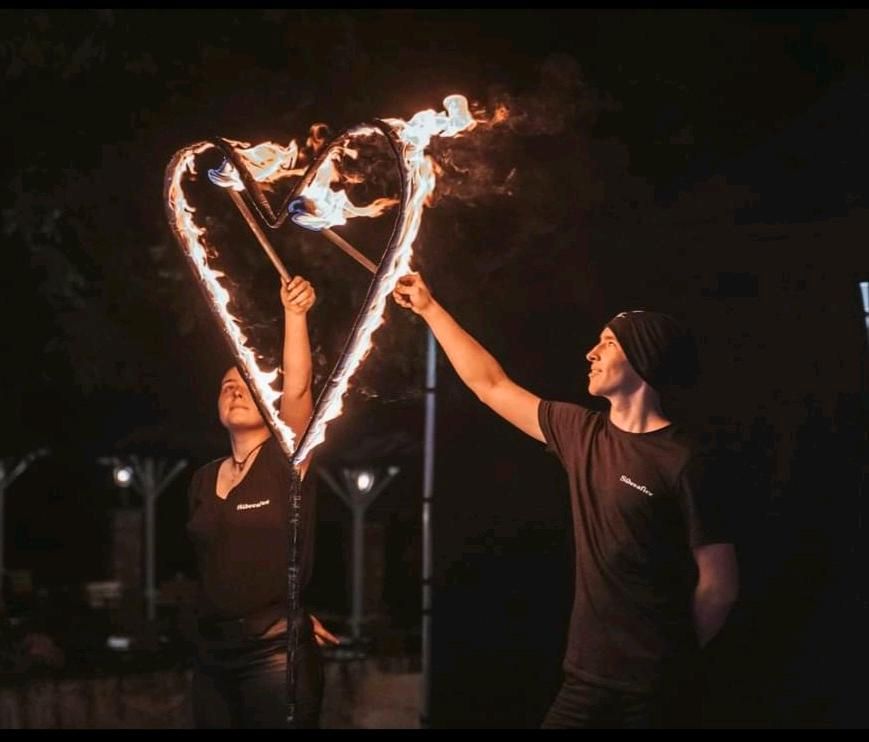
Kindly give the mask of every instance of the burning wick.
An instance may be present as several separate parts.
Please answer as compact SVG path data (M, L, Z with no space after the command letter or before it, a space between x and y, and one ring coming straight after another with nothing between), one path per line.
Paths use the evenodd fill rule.
M294 223L312 231L317 231L372 273L376 273L377 268L376 264L327 226L319 226L326 223L317 216L315 206L312 200L304 197L300 197L289 203L288 210Z

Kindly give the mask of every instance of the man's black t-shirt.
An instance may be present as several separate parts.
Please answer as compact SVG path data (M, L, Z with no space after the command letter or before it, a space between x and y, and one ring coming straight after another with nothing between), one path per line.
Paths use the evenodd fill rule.
M189 517L187 529L195 548L201 586L200 617L222 620L251 616L272 606L286 605L288 594L290 465L276 439L272 436L264 445L242 480L222 499L216 495L217 475L221 460L209 462L194 473L189 490ZM315 489L312 476L306 476L302 484L298 549L300 586L304 589L311 575L313 558Z
M623 431L611 424L607 415L569 403L542 401L537 414L547 443L565 466L569 480L576 552L575 595L564 664L565 670L595 684L632 691L654 690L685 668L698 649L692 616L692 597L698 573L691 549L700 545L730 541L713 488L704 479L705 468L692 445L674 425L642 435Z

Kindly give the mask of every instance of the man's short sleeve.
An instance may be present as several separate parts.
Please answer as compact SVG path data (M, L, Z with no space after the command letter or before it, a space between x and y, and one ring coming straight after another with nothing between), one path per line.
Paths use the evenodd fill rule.
M683 468L678 483L680 499L688 530L689 543L692 548L715 543L733 543L733 530L726 498L720 483L720 477L716 476L710 456L696 453Z
M577 443L582 433L586 428L591 411L581 406L570 403L541 400L538 409L538 420L547 445L547 449L556 454L566 468L570 458L577 450Z

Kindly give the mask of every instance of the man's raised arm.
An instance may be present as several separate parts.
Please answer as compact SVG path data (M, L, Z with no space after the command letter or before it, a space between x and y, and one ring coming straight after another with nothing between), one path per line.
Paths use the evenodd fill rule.
M479 342L463 329L449 313L433 298L430 291L418 273L412 273L400 278L392 295L396 303L416 313L426 321L461 379L476 395L481 401L518 428L541 442L545 441L538 419L538 410L540 398L514 383L506 374L498 362Z

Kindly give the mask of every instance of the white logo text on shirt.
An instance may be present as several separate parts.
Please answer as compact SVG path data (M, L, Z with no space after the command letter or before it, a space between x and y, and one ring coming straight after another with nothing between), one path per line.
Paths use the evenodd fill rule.
M625 483L651 497L655 494L644 485L635 483L631 478L623 474L620 477L620 481Z
M267 499L256 502L250 503L238 503L236 510L244 510L258 508L265 506L269 504L271 500Z

